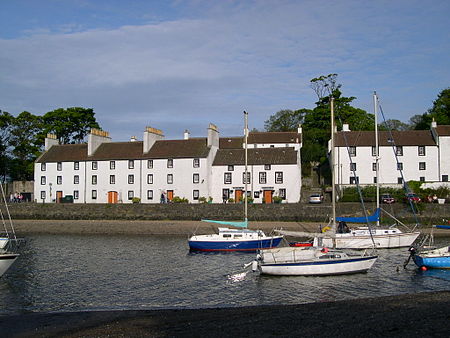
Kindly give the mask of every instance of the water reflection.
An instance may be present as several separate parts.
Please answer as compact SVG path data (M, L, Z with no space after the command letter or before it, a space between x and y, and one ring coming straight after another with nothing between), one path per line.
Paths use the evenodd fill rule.
M419 272L412 263L404 270L403 263L408 256L407 249L380 250L378 260L372 269L363 274L329 277L286 277L264 276L251 272L244 272L243 265L254 259L254 254L242 253L208 254L190 253L185 236L175 237L160 236L38 235L29 237L16 263L0 280L0 314L33 311L60 311L132 309L185 308L321 302L355 298L382 296L436 290L448 290L449 271L435 270Z

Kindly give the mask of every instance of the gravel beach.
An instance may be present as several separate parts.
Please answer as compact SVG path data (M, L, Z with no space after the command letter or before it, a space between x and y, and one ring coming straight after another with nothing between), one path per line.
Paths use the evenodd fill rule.
M316 303L295 305L228 308L137 311L80 312L68 313L34 313L0 317L1 336L6 337L231 337L271 337L275 336L290 337L448 337L450 330L450 291L436 292L322 303Z

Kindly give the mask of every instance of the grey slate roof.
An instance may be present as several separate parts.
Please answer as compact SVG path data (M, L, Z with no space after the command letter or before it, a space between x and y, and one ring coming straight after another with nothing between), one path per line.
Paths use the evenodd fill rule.
M248 149L248 165L281 164L297 164L297 152L291 147L279 147L277 148L266 148ZM213 166L228 165L245 165L245 149L219 149L213 162Z
M411 130L409 131L392 131L392 137L396 145L401 146L430 146L437 145L430 130ZM335 145L339 147L352 146L375 146L375 135L374 131L357 131L343 132L341 131L336 134ZM379 131L379 146L391 146L392 142L388 141L391 139L391 134L387 131Z

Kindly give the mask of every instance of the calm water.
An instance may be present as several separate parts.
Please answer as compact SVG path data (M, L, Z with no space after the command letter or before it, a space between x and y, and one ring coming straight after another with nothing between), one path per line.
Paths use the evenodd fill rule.
M0 314L6 314L26 312L131 309L190 308L275 304L291 304L340 300L353 298L381 296L450 289L450 271L440 270L419 273L412 261L406 270L401 267L408 254L407 249L379 250L380 256L374 267L366 274L332 277L284 277L262 276L251 272L240 275L242 266L254 258L253 254L238 253L218 254L193 254L188 251L187 238L183 237L70 235L39 235L26 238L27 242L21 249L21 255L14 265L0 280ZM450 238L440 238L440 243L448 243Z

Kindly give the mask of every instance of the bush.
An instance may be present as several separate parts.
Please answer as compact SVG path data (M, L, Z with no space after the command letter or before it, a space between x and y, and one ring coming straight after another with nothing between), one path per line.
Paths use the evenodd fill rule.
M178 196L174 196L172 200L172 203L188 203L188 200L185 198L181 198Z
M273 202L278 204L282 202L283 198L282 200L282 197L276 196L273 197Z
M137 204L141 202L141 199L138 197L133 197L132 199L132 203Z
M229 198L228 201L230 203L234 203L235 201L233 198Z
M207 203L207 201L206 197L202 197L204 196L200 197L199 198L199 203Z

